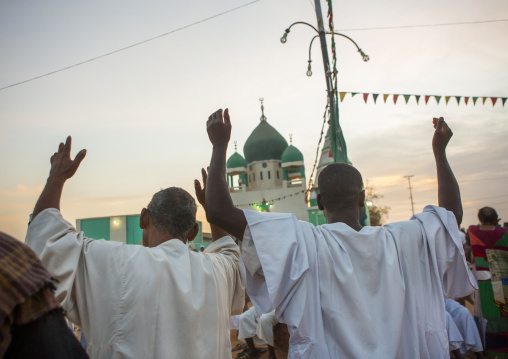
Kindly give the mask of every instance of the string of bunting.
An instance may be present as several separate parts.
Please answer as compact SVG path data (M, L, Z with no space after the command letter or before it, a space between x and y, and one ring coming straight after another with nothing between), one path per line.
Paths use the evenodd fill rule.
M407 105L411 97L414 97L418 106L421 98L425 102L426 106L431 98L434 98L438 105L443 97L446 105L448 105L450 99L454 98L459 106L462 103L467 106L471 99L474 107L480 98L482 103L485 106L485 102L490 98L493 108L499 100L504 108L507 98L508 97L469 96L449 96L427 95L403 94L387 94L371 93L349 92L339 92L340 102L342 102L347 94L351 94L351 97L361 94L366 104L368 100L371 96L375 105L379 96L381 95L385 104L391 95L394 104L397 104L399 97L403 97Z
M281 201L294 196L298 196L307 192L307 190L301 190L295 193L279 197L271 200L267 200L260 202L256 202L252 203L235 205L237 207L246 207L259 206L265 204L273 204L273 203Z

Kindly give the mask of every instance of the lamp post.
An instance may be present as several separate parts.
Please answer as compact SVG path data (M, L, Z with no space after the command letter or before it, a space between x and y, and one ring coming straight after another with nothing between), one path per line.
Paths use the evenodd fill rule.
M330 108L330 143L332 151L332 155L334 162L338 162L338 156L337 131L339 130L338 115L338 108L337 99L335 95L332 80L332 72L330 68L326 39L326 35L332 35L332 33L324 31L324 26L321 9L320 0L314 0L317 20L318 28L308 23L299 21L292 24L287 28L280 40L282 44L287 43L287 37L293 25L305 25L313 29L317 34L311 40L309 48L309 57L307 71L307 76L312 76L311 63L311 51L313 42L316 37L320 38L322 56L325 73L325 78L327 87L328 101ZM337 35L345 38L351 41L356 47L365 62L369 61L369 56L364 53L356 43L356 42L349 37L339 33L333 33L333 35ZM342 137L342 135L340 135L339 139L341 150L344 153L346 162L348 162L345 142Z

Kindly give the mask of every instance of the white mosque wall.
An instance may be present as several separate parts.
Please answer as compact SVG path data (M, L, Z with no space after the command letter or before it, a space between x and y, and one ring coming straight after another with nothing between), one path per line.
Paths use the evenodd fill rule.
M272 189L275 187L281 188L283 184L283 176L281 162L280 160L268 160L264 161L255 161L248 164L247 169L247 175L249 182L249 191L258 190L263 190Z
M275 201L270 209L270 212L287 213L293 213L299 220L308 221L308 208L304 194L300 192L305 189L305 184L300 187L282 188L275 188L263 190L231 193L232 200L235 205L242 205L238 208L242 209L259 210L254 207L244 206L250 203L261 203L264 198L267 202L278 198L287 197L279 201Z

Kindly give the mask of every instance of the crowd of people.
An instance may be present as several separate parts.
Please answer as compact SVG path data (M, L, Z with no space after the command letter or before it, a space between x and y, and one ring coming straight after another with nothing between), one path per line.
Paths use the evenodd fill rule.
M362 227L359 220L365 203L362 175L354 166L338 163L329 165L319 174L317 202L326 219L326 225L317 226L301 221L291 214L258 212L238 209L232 202L226 179L226 154L231 132L231 120L227 109L214 112L205 124L213 147L208 171L202 169L202 181L195 180L196 199L205 209L212 233L212 243L198 252L189 250L187 243L195 238L199 229L196 219L196 201L182 188L170 187L157 192L141 212L142 246L90 239L64 219L60 210L60 201L64 185L76 172L87 151L82 150L72 160L70 136L51 157L50 174L33 211L24 244L2 233L0 240L0 357L11 358L185 358L231 358L234 349L245 349L238 358L259 358L259 345L267 345L270 359L276 358L274 328L283 325L289 333L289 359L374 358L460 358L465 354L508 356L508 307L506 301L508 250L508 229L500 227L496 211L486 206L479 214L480 226L470 226L467 237L458 229L463 219L459 187L446 156L446 149L453 133L442 118L432 119L435 130L432 142L438 181L438 206L429 206L409 220L376 227ZM86 353L68 328L65 317L80 327L86 338ZM231 349L230 330L237 330L238 337L246 343ZM474 303L476 321L460 302L464 300ZM246 292L252 304L249 309L245 304ZM470 264L463 248L472 253Z

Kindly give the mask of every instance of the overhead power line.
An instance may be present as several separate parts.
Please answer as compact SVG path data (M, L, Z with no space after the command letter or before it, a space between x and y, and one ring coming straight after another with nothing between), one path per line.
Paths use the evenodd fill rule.
M72 65L35 77L22 81L0 88L0 91L9 88L32 81L60 72L97 60L129 49L163 37L185 29L199 24L221 16L235 11L260 1L262 0L255 0L250 2L215 15L167 32L162 34L142 41L107 53Z
M394 29L409 28L415 28L430 27L447 26L458 25L479 24L486 23L507 22L508 19L501 19L499 20L493 20L477 21L465 22L447 23L433 24L411 25L392 26L384 27L360 28L342 29L338 29L334 31L357 31L380 30Z

